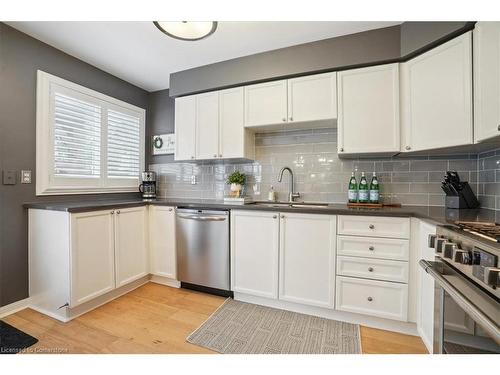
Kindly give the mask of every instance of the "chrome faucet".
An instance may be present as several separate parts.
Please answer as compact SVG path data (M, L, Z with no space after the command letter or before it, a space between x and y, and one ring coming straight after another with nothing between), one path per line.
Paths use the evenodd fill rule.
M280 171L278 175L278 182L282 181L283 174L286 169L289 173L290 175L289 184L289 188L288 201L293 203L295 199L300 197L300 193L296 192L294 192L294 187L293 174L292 170L288 167L283 167Z

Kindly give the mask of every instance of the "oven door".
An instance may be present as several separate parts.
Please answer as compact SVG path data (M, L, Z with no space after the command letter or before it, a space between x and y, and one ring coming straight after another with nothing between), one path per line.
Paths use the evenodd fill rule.
M495 297L485 292L452 267L441 261L429 261L421 260L420 264L435 280L434 349L434 353L455 354L500 353L500 332L499 328L500 318L500 303Z

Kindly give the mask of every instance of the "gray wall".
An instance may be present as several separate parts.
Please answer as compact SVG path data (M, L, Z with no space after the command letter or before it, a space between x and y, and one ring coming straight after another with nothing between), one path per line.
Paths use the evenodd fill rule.
M0 22L0 170L15 170L28 169L33 171L33 183L29 185L19 184L12 186L0 185L0 306L28 297L27 224L27 212L21 207L24 202L46 200L46 201L103 198L103 196L89 195L81 196L35 197L35 123L36 103L35 99L36 79L36 71L39 69L98 91L143 108L147 108L149 96L147 92L41 42ZM115 194L120 197L128 196ZM111 197L106 194L105 198Z
M391 62L403 61L417 53L421 53L462 33L473 28L473 22L406 22L401 25L367 31L349 35L327 39L247 56L173 73L170 77L170 95L174 97L190 94L263 81L316 73Z
M175 130L174 116L175 104L175 100L169 96L169 89L149 93L148 117L146 123L146 157L147 164L173 161L173 155L164 155L152 156L151 154L152 144L152 135L173 133Z

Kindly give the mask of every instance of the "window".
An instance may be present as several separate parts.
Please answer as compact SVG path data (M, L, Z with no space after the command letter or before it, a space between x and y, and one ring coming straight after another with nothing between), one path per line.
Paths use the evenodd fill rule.
M74 194L104 192L119 192L136 191L139 181L140 173L144 165L144 142L145 110L38 70L37 87L37 154L36 187L37 195Z

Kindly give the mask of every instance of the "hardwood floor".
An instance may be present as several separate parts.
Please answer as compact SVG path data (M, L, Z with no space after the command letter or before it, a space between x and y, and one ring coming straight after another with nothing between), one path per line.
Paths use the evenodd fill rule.
M62 323L30 309L26 309L4 318L6 322L38 338L39 342L30 349L36 352L65 353L182 353L190 354L213 353L212 351L185 342L186 337L209 317L224 300L224 298L182 289L176 289L153 283L149 283L121 297L75 319L68 323ZM420 338L366 327L361 327L363 353L427 353Z

